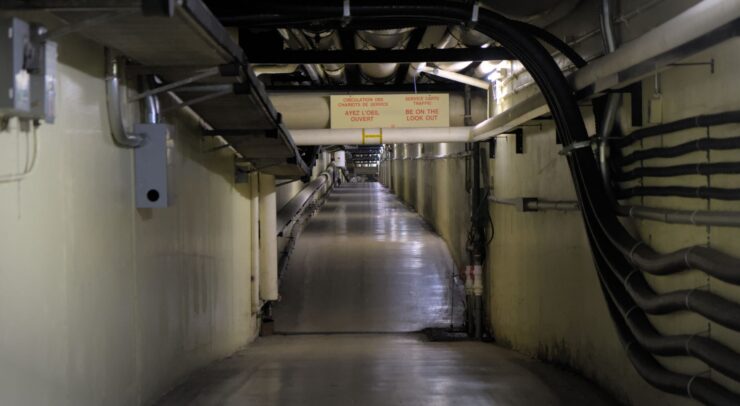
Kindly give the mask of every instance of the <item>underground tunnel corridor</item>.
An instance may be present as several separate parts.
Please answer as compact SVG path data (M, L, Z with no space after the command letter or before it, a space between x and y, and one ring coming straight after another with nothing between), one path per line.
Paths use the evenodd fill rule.
M422 219L378 182L344 184L335 188L318 213L310 219L301 234L281 281L281 297L273 309L275 335L260 338L251 346L196 373L156 404L163 405L404 405L610 405L617 404L594 385L573 374L495 346L461 338L461 334L445 334L452 326L459 331L463 322L464 293L459 281L451 282L453 262L444 242ZM441 333L426 335L421 331L428 328L438 328Z
M517 0L315 0L0 0L0 406L111 406L245 404L268 405L593 405L740 406L740 32L740 0Z

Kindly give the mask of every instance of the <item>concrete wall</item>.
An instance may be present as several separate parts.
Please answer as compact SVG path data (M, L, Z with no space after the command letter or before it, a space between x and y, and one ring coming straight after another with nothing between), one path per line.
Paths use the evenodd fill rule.
M155 210L135 210L133 198L133 151L114 145L108 129L103 76L103 48L71 36L61 41L56 124L41 126L38 131L40 150L36 170L22 182L0 184L0 385L0 405L130 405L151 403L188 373L247 344L255 334L255 319L250 310L250 225L249 186L233 184L233 158L229 152L207 153L216 141L196 136L197 120L183 114L166 117L176 127L169 145L171 208ZM26 138L11 121L11 130L0 132L0 175L22 169L25 161Z
M490 326L498 343L527 354L572 368L604 387L624 403L641 405L656 404L695 404L689 400L660 392L649 386L635 373L619 343L600 290L580 214L575 212L550 212L520 213L515 207L491 204L490 209L496 235L489 247L486 267ZM415 208L444 235L457 261L465 257L464 245L467 215L464 173L458 160L447 159L427 160L413 159L421 147L397 144L397 159L383 162L383 174L390 172L393 191ZM575 200L575 193L565 159L556 153L563 147L556 144L551 121L544 121L542 127L525 127L524 154L515 154L513 136L497 139L496 159L489 161L493 194L500 198L534 196L548 200ZM673 68L659 75L664 122L699 114L737 109L740 104L740 83L735 78L740 62L740 40L732 40L691 58L688 62L717 61L714 75L704 66ZM652 221L630 222L639 236L662 253L696 244L707 245L740 257L740 230L728 228L669 225ZM684 313L650 318L663 334L704 334L740 352L740 335L692 314ZM703 288L737 301L740 290L693 270L669 277L652 277L648 279L658 293L680 289ZM738 202L664 197L633 199L631 203L659 207L687 209L738 210ZM740 125L729 125L708 129L696 129L646 140L636 148L675 145L695 138L736 136ZM644 185L708 185L731 188L740 187L738 175L716 175L711 177L689 176L677 178L640 180ZM692 154L676 159L653 160L644 164L653 166L703 162L736 161L737 151ZM705 364L682 357L660 357L659 361L673 370L693 375L708 371ZM644 116L648 118L648 101L653 95L653 77L643 81ZM740 387L713 370L710 377L740 393ZM621 123L630 131L628 99L623 109ZM594 133L593 117L584 107L588 129ZM454 222L446 221L441 212L459 216ZM524 98L531 89L512 96ZM425 145L424 149L431 150L438 146Z

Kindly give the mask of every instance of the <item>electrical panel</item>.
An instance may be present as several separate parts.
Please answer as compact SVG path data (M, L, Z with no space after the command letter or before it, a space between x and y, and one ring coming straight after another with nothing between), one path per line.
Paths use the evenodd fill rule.
M42 26L28 23L17 18L0 19L0 117L7 118L13 116L25 119L44 120L48 123L54 122L56 87L57 43L45 39L46 31Z
M25 68L25 60L26 52L30 44L30 28L28 23L16 18L0 19L0 116L17 116L26 117L30 116L31 102L30 90L31 80L30 75Z
M43 36L46 34L46 29L38 25L32 25L31 30L32 49L31 52L33 56L30 61L27 61L27 68L31 76L31 116L35 119L39 120L43 119L48 124L54 123L55 115L56 82L57 70L57 46L56 42L44 40Z

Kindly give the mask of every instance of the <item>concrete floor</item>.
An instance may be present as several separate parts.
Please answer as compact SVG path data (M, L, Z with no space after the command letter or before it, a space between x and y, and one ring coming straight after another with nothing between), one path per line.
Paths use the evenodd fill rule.
M579 377L490 344L470 341L456 342L431 342L423 335L409 332L435 326L450 326L450 295L458 301L459 287L450 287L451 259L444 242L426 226L420 217L403 206L396 197L376 183L345 185L334 191L320 213L311 220L300 237L281 285L282 299L275 307L276 330L290 334L261 338L244 350L195 374L161 400L160 405L380 405L597 405L612 404L607 396ZM463 311L457 303L458 310L451 312L458 325Z
M465 405L605 405L612 404L606 396L589 384L576 376L495 346L478 342L428 342L418 334L341 334L335 335L274 336L259 339L245 350L194 375L162 400L160 405L261 405L383 406L390 405L419 406Z
M403 205L398 198L378 183L343 184L333 191L319 213L309 221L298 240L280 285L281 299L274 307L275 330L284 333L351 332L413 332L428 327L449 327L452 313L455 325L460 325L463 312L463 289L458 283L451 289L451 276L454 266L445 242L416 214ZM451 299L457 309L451 313Z

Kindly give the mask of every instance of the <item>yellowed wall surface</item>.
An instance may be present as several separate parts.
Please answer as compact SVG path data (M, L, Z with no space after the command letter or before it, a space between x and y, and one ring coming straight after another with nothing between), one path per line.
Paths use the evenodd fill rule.
M233 159L229 153L204 152L216 143L197 136L195 120L182 114L165 117L176 128L169 143L169 160L171 205L168 209L135 210L133 191L133 151L113 145L107 121L103 75L103 48L70 36L61 40L56 124L43 124L38 131L40 147L37 167L25 181L0 185L0 404L6 405L130 405L151 403L186 374L247 344L254 335L254 319L250 309L250 272L249 263L250 229L248 185L233 185ZM12 121L10 131L0 133L0 174L21 170L25 160L25 137Z

